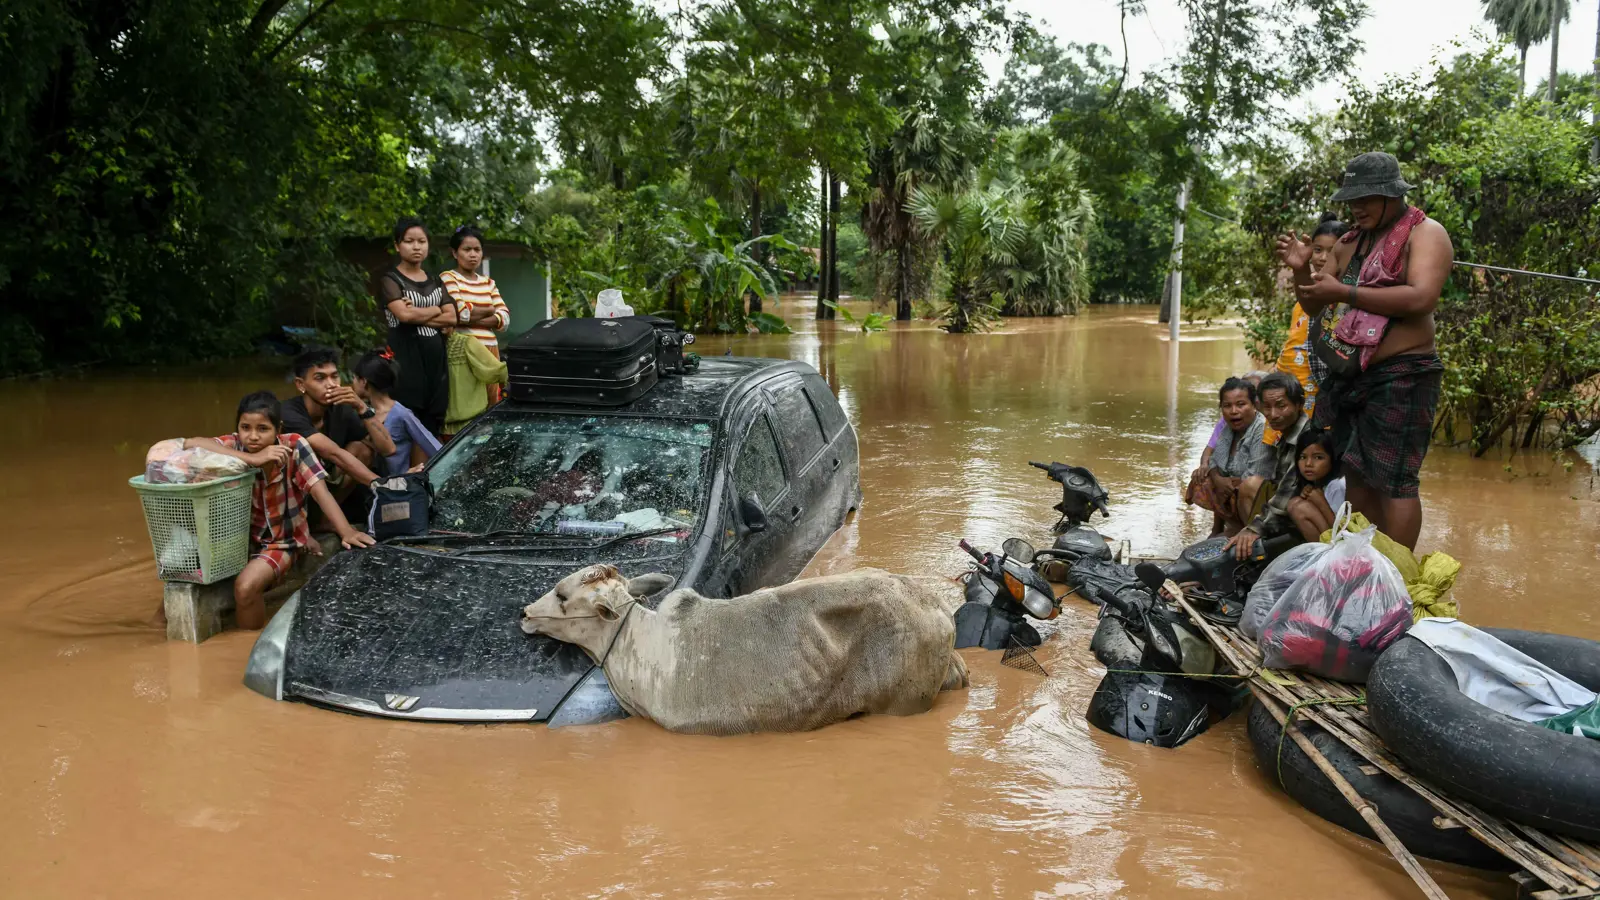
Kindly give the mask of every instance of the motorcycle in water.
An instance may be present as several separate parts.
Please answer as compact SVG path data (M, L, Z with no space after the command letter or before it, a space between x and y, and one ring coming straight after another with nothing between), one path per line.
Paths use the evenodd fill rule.
M1109 494L1087 468L1059 462L1043 463L1030 461L1030 466L1044 470L1048 478L1062 484L1063 498L1054 508L1062 515L1054 527L1059 535L1052 549L1038 552L1036 564L1045 579L1066 584L1086 600L1098 604L1101 589L1116 591L1140 584L1133 566L1117 560L1110 541L1088 523L1095 510L1109 518ZM1228 537L1212 537L1185 548L1176 560L1165 565L1166 576L1178 583L1199 586L1193 596L1214 620L1233 625L1242 609L1244 594L1269 561L1297 541L1292 534L1261 541L1251 559L1240 561L1226 548Z
M1061 514L1052 529L1058 536L1048 555L1051 562L1058 561L1067 565L1084 556L1111 560L1114 555L1109 541L1088 523L1096 510L1109 519L1108 493L1087 468L1058 462L1044 463L1030 461L1030 466L1044 470L1048 478L1062 485L1062 500L1053 507Z
M1241 585L1253 582L1265 560L1285 547L1266 541L1253 558L1242 563L1226 548L1227 538L1207 539L1184 549L1177 559L1162 565L1148 562L1132 565L1118 559L1109 541L1088 523L1095 510L1109 518L1109 495L1088 469L1059 462L1029 463L1063 486L1063 499L1055 508L1061 513L1054 547L1034 554L1041 575L1065 583L1085 599L1102 607L1090 649L1107 670L1085 714L1093 726L1134 741L1175 748L1208 728L1212 715L1226 716L1239 702L1239 693L1195 676L1214 675L1218 660L1214 649L1184 612L1163 599L1163 586L1168 580L1185 585L1198 606L1226 619L1234 612L1226 603L1235 596L1243 607Z
M1060 605L1050 585L1032 566L1036 553L1031 545L1021 539L1010 539L1003 544L1001 553L980 553L963 539L958 545L976 562L965 578L965 601L955 614L956 648L1010 649L1014 643L1026 647L1037 647L1043 639L1024 616L1042 620L1053 619L1060 613Z
M1221 718L1238 706L1239 693L1187 676L1211 674L1216 664L1215 650L1192 628L1186 615L1161 601L1160 589L1167 577L1160 567L1148 563L1139 565L1140 588L1115 591L1094 587L1103 606L1098 641L1107 622L1115 625L1103 633L1122 636L1124 644L1097 647L1096 655L1108 668L1091 700L1085 716L1094 727L1130 740L1167 748L1177 747L1207 729L1214 713Z

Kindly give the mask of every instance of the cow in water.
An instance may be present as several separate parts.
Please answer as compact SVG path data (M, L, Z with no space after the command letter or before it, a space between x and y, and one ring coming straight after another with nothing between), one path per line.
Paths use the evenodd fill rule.
M672 578L657 574L625 579L613 565L595 565L575 572L523 611L522 630L578 645L600 664L621 707L675 732L713 734L810 730L863 713L912 714L929 710L939 692L967 686L967 667L955 650L949 598L923 580L872 570L802 580L733 599L706 598L687 588L670 592L653 611L638 602L671 586Z

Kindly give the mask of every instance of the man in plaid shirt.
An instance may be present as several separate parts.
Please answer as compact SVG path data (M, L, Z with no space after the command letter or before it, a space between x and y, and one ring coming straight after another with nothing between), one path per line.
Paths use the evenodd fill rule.
M307 440L296 434L283 435L279 402L272 393L264 391L248 395L239 403L236 433L213 438L189 438L184 448L202 447L240 459L261 470L253 487L251 536L252 558L234 582L237 622L241 628L258 629L265 625L264 593L287 575L299 550L321 555L321 547L311 534L307 518L306 497L314 499L347 550L374 545L374 538L351 527L326 485L327 474Z

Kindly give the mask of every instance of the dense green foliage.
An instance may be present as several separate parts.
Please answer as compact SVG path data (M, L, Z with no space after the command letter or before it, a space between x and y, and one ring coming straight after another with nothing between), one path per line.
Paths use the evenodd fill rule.
M1452 234L1457 260L1525 270L1592 277L1600 246L1600 176L1588 158L1593 129L1587 122L1587 91L1575 91L1572 103L1555 107L1519 97L1516 67L1497 47L1461 54L1428 76L1396 80L1374 88L1355 87L1335 115L1302 125L1303 153L1263 161L1247 203L1254 244L1255 299L1246 304L1250 334L1260 336L1259 358L1276 355L1274 325L1285 320L1293 299L1271 291L1276 268L1267 252L1271 234L1290 228L1307 229L1345 160L1370 148L1396 153L1408 178L1419 187L1411 197ZM1457 266L1436 314L1439 349L1447 367L1440 428L1447 438L1468 442L1481 453L1507 440L1528 447L1544 437L1564 446L1600 430L1600 308L1592 285L1503 274Z
M0 31L0 211L10 226L0 238L0 374L95 362L148 362L241 354L280 324L313 325L352 350L379 338L367 279L397 215L421 214L439 238L469 220L550 260L559 310L581 316L607 286L694 329L783 331L795 315L839 315L845 327L880 331L891 317L936 316L953 332L989 327L1003 315L1070 315L1086 302L1156 301L1168 276L1178 186L1191 186L1182 274L1187 317L1244 316L1246 343L1263 362L1277 355L1292 306L1269 248L1278 231L1311 227L1349 157L1377 147L1395 152L1419 189L1414 198L1454 235L1458 260L1584 276L1600 251L1594 78L1561 75L1525 98L1525 71L1508 47L1475 47L1427 74L1374 86L1348 71L1362 0L1182 0L1189 40L1153 71L1129 73L1125 49L1056 42L998 0L699 0L671 7L632 0L216 0L11 0ZM1459 268L1436 317L1447 374L1443 431L1481 451L1502 443L1573 442L1600 430L1600 313L1590 286ZM1485 14L1518 49L1551 38L1566 6L1556 0L1487 0ZM846 293L875 300L875 312L779 302L783 291L835 273ZM1329 79L1345 85L1345 100L1332 115L1294 122L1290 100ZM1125 26L1144 12L1138 0L1121 0ZM838 209L825 211L830 182L842 185Z
M281 308L326 327L370 331L364 274L338 256L340 238L382 235L400 213L421 212L438 228L470 218L495 228L513 223L536 176L539 117L567 118L593 106L622 111L639 105L638 81L661 66L663 23L627 0L566 3L559 0L421 0L316 0L168 0L17 0L6 5L0 43L9 63L0 74L0 214L10 225L0 237L0 371L15 371L78 361L138 361L240 353Z

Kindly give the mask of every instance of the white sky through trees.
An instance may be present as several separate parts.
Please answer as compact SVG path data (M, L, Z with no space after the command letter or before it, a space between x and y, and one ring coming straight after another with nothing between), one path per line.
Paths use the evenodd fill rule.
M1369 16L1358 32L1365 47L1357 66L1358 77L1370 85L1391 76L1424 68L1454 40L1471 41L1474 27L1493 40L1493 28L1484 21L1479 0L1368 0ZM1100 43L1110 48L1113 61L1122 60L1116 0L1012 0L1012 9L1029 14L1039 27L1063 43ZM1176 56L1184 47L1187 19L1176 0L1147 0L1147 14L1128 20L1127 31L1130 59L1130 80ZM1561 25L1559 56L1561 71L1577 73L1592 71L1598 0L1573 0L1571 18ZM1332 111L1340 92L1336 84L1318 85L1298 101L1297 113L1311 110ZM1527 83L1530 94L1549 71L1549 41L1529 49Z

